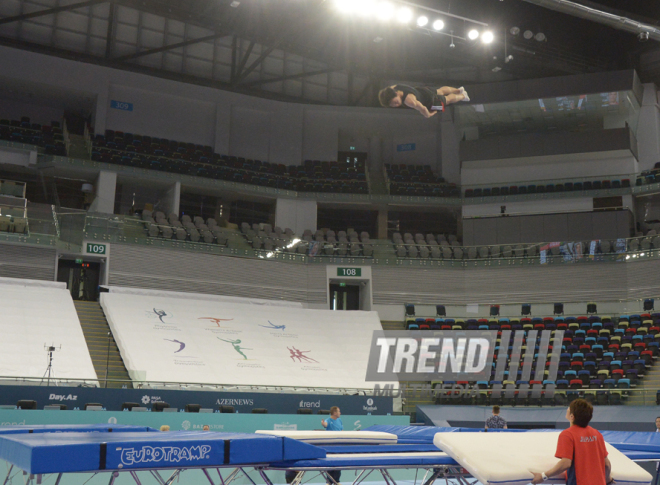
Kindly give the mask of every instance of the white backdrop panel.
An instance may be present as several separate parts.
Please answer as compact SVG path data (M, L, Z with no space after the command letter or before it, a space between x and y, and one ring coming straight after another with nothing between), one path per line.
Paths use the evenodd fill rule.
M61 346L61 350L54 353L53 361L52 376L58 378L72 378L96 380L97 378L72 299L65 285L49 285L41 286L43 282L33 285L17 280L15 286L3 282L0 294L0 335L2 335L3 350L0 354L0 375L10 377L42 377L47 367L48 362L44 344Z
M374 386L365 382L368 355L373 331L382 329L376 312L339 312L279 307L265 307L232 303L114 293L102 293L101 302L129 373L135 379L140 377L148 381L276 386L355 388L368 388Z

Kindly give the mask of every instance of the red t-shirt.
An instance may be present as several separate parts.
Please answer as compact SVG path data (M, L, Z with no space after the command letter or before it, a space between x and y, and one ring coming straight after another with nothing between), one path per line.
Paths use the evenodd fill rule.
M605 466L605 459L608 455L603 437L600 432L589 426L583 427L573 425L560 433L556 453L557 458L566 458L572 460L571 468L567 472L567 485L606 485Z

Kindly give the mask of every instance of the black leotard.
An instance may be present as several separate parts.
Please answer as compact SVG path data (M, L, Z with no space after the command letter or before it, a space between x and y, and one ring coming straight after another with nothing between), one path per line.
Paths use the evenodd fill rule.
M398 84L393 87L394 91L403 91L402 106L408 108L404 103L406 98L409 94L413 94L419 102L420 101L429 111L433 105L434 98L437 92L434 88L423 87L417 88L408 85L402 84Z

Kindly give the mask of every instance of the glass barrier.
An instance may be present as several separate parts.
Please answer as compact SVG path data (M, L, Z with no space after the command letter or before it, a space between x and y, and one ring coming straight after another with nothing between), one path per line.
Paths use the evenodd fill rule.
M619 195L631 192L631 188L636 182L636 174L618 174L600 178L590 177L563 178L502 183L474 184L466 184L461 187L465 203L478 203L485 199L501 196L527 195L531 198L555 197L561 194L567 196L576 196L580 195L589 196Z

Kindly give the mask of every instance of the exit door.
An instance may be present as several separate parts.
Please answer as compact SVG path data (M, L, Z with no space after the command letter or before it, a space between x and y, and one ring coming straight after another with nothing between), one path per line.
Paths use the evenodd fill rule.
M76 262L72 260L59 260L57 281L66 283L69 290L72 296L73 300L94 301L98 301L98 294L100 271L100 263L96 262Z
M330 310L360 310L360 286L356 285L351 285L343 286L339 284L330 284Z

